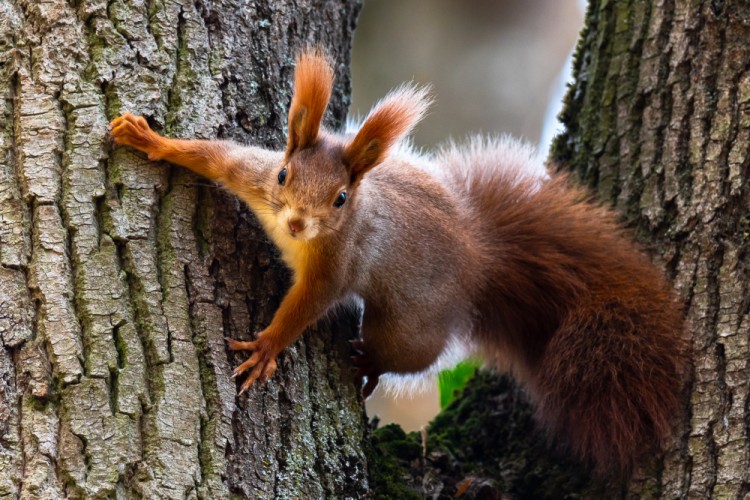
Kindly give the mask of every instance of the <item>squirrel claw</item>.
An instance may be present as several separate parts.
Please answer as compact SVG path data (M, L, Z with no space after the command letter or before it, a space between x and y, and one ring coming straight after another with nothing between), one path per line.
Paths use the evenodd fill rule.
M254 350L253 354L245 361L234 369L231 378L235 378L249 370L249 373L246 379L242 384L238 395L240 395L247 391L257 380L267 381L275 372L277 368L277 364L275 360L276 355L266 342L257 341L249 342L244 342L226 338L231 350Z
M243 384L239 393L240 395L248 390L253 383L259 379L266 381L275 372L277 367L275 359L271 359L266 362L259 362L253 369Z
M230 378L235 379L245 371L253 365L251 365L245 366L249 360L248 358L248 360L240 365L234 369L230 377Z
M135 116L127 112L111 121L109 125L110 131L110 139L116 144L130 146L148 154L150 158L157 155L160 149L160 137L152 131L146 120L141 116Z

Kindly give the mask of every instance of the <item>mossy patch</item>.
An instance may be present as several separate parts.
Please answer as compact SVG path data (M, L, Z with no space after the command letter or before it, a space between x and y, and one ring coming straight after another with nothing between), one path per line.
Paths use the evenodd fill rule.
M408 433L393 424L374 430L370 455L371 483L376 498L454 498L459 491L462 498L601 498L604 486L593 480L587 467L567 457L539 431L532 417L532 410L522 390L508 377L479 372L468 384L462 395L438 415L426 430L426 451L422 450L422 434L414 432Z
M390 424L381 428L375 429L373 433L370 452L368 456L370 466L372 490L376 499L422 499L414 479L414 468L410 463L415 461L419 462L421 454L421 447L418 434L413 432L407 434L397 424Z

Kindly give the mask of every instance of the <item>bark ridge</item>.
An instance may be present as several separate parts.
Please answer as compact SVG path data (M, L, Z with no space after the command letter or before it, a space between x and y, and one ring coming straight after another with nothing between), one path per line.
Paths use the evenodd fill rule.
M321 44L337 57L337 83L329 120L334 125L342 121L349 103L348 67L351 38L360 5L357 0L219 1L103 0L0 0L0 245L0 488L0 496L29 498L182 497L361 496L367 489L362 410L347 367L345 337L356 329L356 316L343 314L334 323L324 323L280 358L281 372L266 388L256 388L246 397L236 398L236 385L227 377L240 357L228 356L223 336L245 338L268 323L286 288L287 276L252 215L231 196L184 171L151 162L126 149L113 150L107 139L109 121L125 110L145 115L162 132L175 136L209 138L220 137L282 148L295 52L309 44Z

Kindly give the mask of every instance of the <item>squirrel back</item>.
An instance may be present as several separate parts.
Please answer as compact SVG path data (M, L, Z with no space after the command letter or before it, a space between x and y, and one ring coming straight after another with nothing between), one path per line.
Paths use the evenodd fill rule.
M584 190L574 186L567 175L558 173L548 178L532 173L539 164L531 148L507 138L493 141L475 139L466 147L449 147L436 157L448 184L465 203L484 256L482 282L476 287L473 302L478 312L474 338L483 357L498 368L510 369L526 386L535 402L538 421L554 436L563 436L575 455L594 462L597 470L628 469L652 443L662 447L669 435L671 418L678 413L687 365L687 349L682 336L683 316L665 279L616 222L613 212L594 202Z

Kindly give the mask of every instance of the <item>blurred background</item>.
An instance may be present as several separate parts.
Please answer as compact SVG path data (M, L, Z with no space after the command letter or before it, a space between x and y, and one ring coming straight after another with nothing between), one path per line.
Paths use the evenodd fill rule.
M352 62L353 87L351 112L353 116L365 116L372 105L392 88L407 80L432 85L435 103L414 136L416 145L429 149L449 138L460 140L474 133L498 134L508 133L539 145L542 150L547 149L557 127L556 117L569 75L570 56L583 23L585 0L366 0L355 35ZM439 410L436 381L433 390L422 394L394 398L386 395L380 387L367 404L368 416L379 416L382 424L397 422L407 430L416 430L430 421Z

